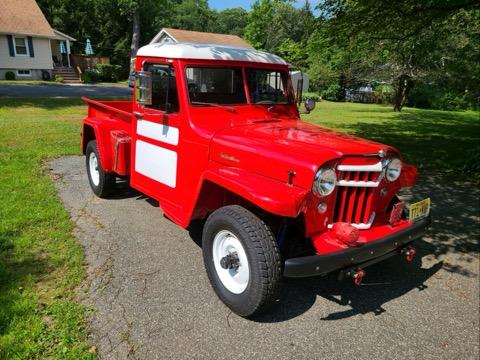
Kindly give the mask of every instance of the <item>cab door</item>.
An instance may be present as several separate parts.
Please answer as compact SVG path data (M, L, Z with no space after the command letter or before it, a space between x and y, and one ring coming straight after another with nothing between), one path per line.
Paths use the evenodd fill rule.
M137 76L136 93L136 104L134 108L135 117L132 126L133 139L131 186L160 201L162 208L170 207L173 212L181 210L178 204L179 150L182 145L181 137L182 117L180 111L176 76L172 64L152 63L145 62L141 71Z

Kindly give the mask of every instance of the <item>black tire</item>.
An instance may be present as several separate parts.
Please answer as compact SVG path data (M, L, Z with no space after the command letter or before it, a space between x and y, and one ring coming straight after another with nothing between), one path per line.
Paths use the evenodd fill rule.
M94 193L99 197L104 198L112 194L115 188L116 180L115 174L105 172L102 167L100 162L100 158L97 144L96 140L92 140L87 144L86 151L86 165L89 182L91 188ZM97 160L98 179L97 184L92 178L90 167L90 160L91 154L94 154Z
M212 286L218 297L235 313L243 317L250 317L266 310L278 297L281 288L283 264L276 240L269 227L259 218L248 210L240 206L235 205L223 207L217 210L208 217L203 230L202 245L205 267ZM248 261L249 273L248 284L243 292L236 294L227 289L222 282L215 268L213 250L215 236L223 230L232 233L240 242L246 254Z

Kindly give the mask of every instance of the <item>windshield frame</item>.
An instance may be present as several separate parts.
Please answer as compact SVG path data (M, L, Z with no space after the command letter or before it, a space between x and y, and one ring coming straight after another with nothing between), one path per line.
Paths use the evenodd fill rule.
M291 86L291 80L289 70L279 69L281 68L271 67L245 66L244 69L245 82L249 92L249 104L254 105L279 106L277 105L290 105L294 104L294 98ZM286 96L286 100L281 102L277 101L273 101L266 103L253 102L251 90L248 81L248 77L247 73L249 70L252 71L277 72L280 76L280 80Z
M242 79L246 100L245 103L232 104L214 103L210 103L214 106L234 107L241 106L290 106L295 104L293 91L290 77L289 68L285 66L280 66L268 63L261 63L243 64L233 63L231 64L223 62L219 64L209 63L190 63L185 63L183 70L184 84L189 105L196 108L203 107L208 107L211 105L204 105L194 104L195 100L190 98L190 94L188 90L188 84L187 69L192 68L232 69L241 69ZM286 76L286 83L282 81L287 97L287 101L283 102L263 104L253 103L251 98L251 94L247 78L247 70L256 70L276 72L280 73L282 79L284 73Z

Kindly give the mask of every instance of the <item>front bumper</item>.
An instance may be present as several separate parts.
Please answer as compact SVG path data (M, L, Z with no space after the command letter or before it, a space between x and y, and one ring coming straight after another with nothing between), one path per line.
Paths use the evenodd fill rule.
M330 254L309 256L289 259L285 261L284 272L284 277L306 277L326 274L333 271L351 267L358 264L367 263L372 264L374 259L384 260L387 254L395 252L403 248L407 244L420 237L425 233L426 228L431 224L431 217L427 217L414 223L407 228L394 233L379 240L373 241L362 246L334 252Z

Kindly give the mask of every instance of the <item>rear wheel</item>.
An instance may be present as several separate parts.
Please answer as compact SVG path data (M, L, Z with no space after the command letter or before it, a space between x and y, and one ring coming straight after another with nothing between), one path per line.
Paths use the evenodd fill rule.
M96 140L92 140L87 144L86 151L86 164L88 177L91 189L97 196L102 197L106 197L112 193L115 187L116 179L115 175L111 173L106 173L102 168Z
M282 269L282 263L280 253L275 239L269 227L258 217L246 209L236 205L220 208L210 215L205 224L203 235L202 246L206 270L213 288L218 296L232 311L241 316L248 317L262 312L277 299L281 285Z

